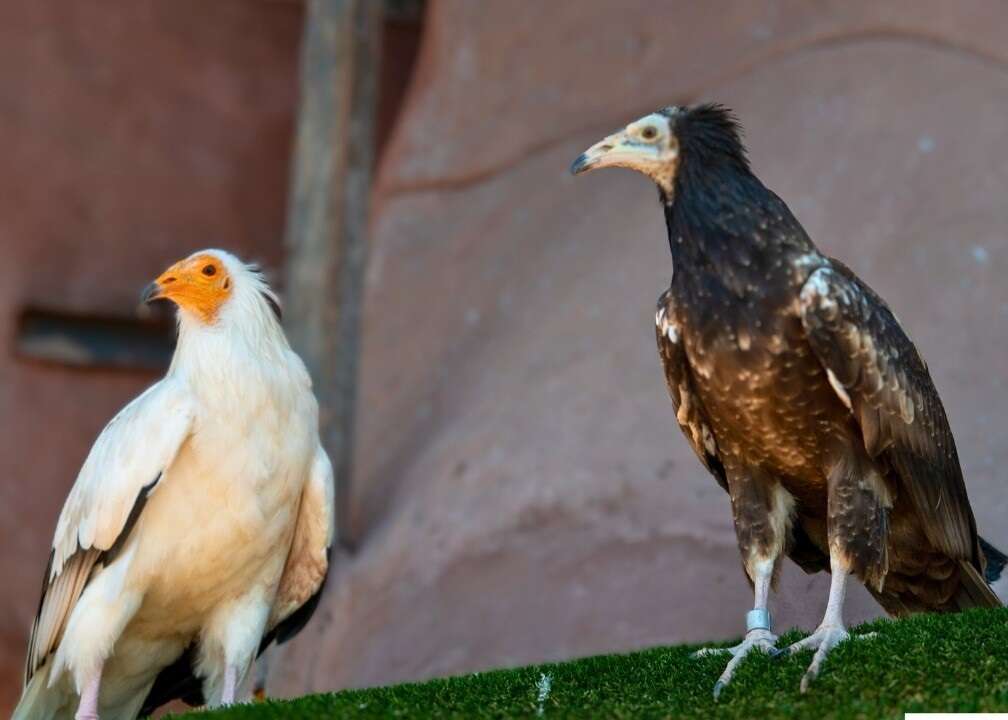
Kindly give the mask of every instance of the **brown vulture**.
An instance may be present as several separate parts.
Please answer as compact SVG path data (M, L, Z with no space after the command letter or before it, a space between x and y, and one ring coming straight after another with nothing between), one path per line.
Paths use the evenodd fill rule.
M657 184L665 216L674 269L671 285L659 299L655 321L659 353L679 425L701 461L729 495L744 568L755 590L754 609L747 614L747 633L742 643L723 652L732 656L713 690L716 698L746 654L755 649L777 655L813 648L815 656L801 683L803 692L817 675L829 651L850 636L841 619L846 577L855 574L890 615L1002 605L988 585L1000 572L1006 558L978 536L950 426L925 362L884 300L843 264L819 251L784 202L752 173L735 115L719 104L666 108L635 121L592 146L572 163L574 175L604 167L626 167L643 173ZM809 573L826 570L832 574L827 610L816 632L786 649L777 650L766 602L784 554Z

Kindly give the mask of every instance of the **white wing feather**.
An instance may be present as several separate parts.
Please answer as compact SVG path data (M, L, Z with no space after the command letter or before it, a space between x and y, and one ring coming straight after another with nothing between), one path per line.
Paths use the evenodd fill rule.
M138 500L153 491L193 429L194 406L183 382L167 377L150 388L122 409L106 426L95 442L62 509L54 536L50 566L44 582L43 597L32 631L26 666L26 683L57 645L70 614L102 553L113 547L123 531Z
M286 565L277 592L268 627L272 629L289 617L319 591L328 571L328 557L335 529L334 486L333 470L329 458L320 446L316 452L309 478L302 495L295 533Z

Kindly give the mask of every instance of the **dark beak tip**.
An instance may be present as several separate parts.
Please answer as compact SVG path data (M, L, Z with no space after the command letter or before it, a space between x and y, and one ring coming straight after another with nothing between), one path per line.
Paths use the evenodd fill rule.
M572 175L577 175L586 170L590 161L586 153L581 153L573 162L570 167L570 171Z
M160 288L156 282L152 282L143 289L140 299L142 305L149 305L159 299L159 294Z

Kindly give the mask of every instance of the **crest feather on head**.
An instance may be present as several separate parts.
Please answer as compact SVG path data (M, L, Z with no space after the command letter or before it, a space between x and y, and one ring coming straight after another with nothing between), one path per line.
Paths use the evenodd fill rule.
M749 171L749 163L747 153L742 140L743 133L741 125L734 113L724 105L712 102L685 108L666 108L663 112L670 115L673 131L678 138L684 159L694 159L704 163L729 162Z

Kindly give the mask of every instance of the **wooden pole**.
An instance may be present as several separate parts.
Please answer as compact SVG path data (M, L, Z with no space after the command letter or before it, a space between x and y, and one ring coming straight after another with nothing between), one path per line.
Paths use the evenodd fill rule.
M374 135L381 28L382 3L374 0L308 0L306 10L300 69L301 96L291 174L285 241L286 253L286 328L291 342L310 370L320 403L320 421L323 440L333 462L336 482L337 535L342 545L349 546L350 490L360 335L360 321L367 250L371 178L375 151Z

